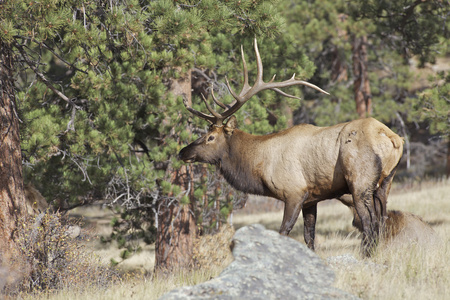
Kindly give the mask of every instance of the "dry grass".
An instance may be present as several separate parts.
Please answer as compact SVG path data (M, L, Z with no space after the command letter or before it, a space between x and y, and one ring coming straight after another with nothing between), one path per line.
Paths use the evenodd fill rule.
M393 193L387 208L411 212L422 217L436 232L442 242L431 245L425 245L409 244L391 249L380 247L374 257L366 261L377 264L380 268L372 268L362 264L356 265L351 268L337 268L336 273L336 279L335 286L352 293L364 299L447 299L450 292L450 241L450 182L446 181L430 187L410 191L400 190ZM334 234L324 236L325 240L321 245L317 254L324 258L341 254L344 250L339 250L331 245L340 243ZM347 252L359 257L359 240L353 238L357 234L345 239Z
M167 292L177 287L188 285L194 285L208 280L218 275L222 269L212 268L213 269L189 271L182 270L172 275L150 278L152 277L138 276L129 278L115 284L116 285L105 287L97 286L79 290L74 288L61 290L54 292L29 295L24 295L19 299L30 300L85 300L126 299L138 299L153 300L158 298Z
M359 233L351 226L352 217L348 208L337 202L330 201L319 204L316 240L317 254L325 259L341 255L354 255L361 263L335 268L336 277L335 286L365 299L447 299L450 292L450 268L448 262L450 258L450 181L426 184L421 187L406 188L396 187L391 194L388 208L410 212L420 216L432 226L442 240L441 244L426 248L408 244L405 248L381 249L370 259L362 259L359 253L360 245ZM211 268L194 271L181 271L174 275L153 278L146 272L139 272L109 288L92 288L82 291L67 289L56 293L30 297L24 299L94 299L156 299L166 292L178 286L197 284L218 275L224 266L216 266ZM253 223L260 223L273 230L278 230L283 215L279 205L272 205L272 212L266 207L271 206L264 204L264 213L245 214L247 209L255 211L255 199L250 199L248 207L234 215L234 224L236 228ZM302 229L303 225L300 218L292 233L292 237L303 242ZM107 250L96 249L99 254L105 254ZM154 256L153 252L145 251L148 257Z

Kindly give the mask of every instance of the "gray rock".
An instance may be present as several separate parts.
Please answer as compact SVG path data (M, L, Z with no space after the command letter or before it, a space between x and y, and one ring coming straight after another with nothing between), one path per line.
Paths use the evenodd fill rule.
M347 268L351 268L356 265L360 264L360 261L355 258L352 254L346 254L342 255L329 257L326 260L329 266L333 268L334 270L335 266L337 268L342 266Z
M291 238L279 235L276 231L266 230L264 226L257 224L241 228L235 233L232 244L234 260L218 277L195 286L183 287L172 291L162 296L159 300L180 299L359 299L354 296L331 286L334 281L334 273L318 256L301 243Z
M351 270L356 268L354 267L362 268L366 268L370 270L378 272L379 271L385 270L388 266L378 264L370 261L364 260L359 260L355 258L352 254L343 254L343 255L328 257L326 261L329 266L334 270Z

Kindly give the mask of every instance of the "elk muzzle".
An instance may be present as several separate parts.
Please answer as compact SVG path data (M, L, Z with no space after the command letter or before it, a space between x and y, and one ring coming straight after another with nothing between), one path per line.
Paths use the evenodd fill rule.
M180 150L178 157L181 161L182 160L187 163L192 163L196 161L196 155L192 150L191 152L191 148L189 145Z

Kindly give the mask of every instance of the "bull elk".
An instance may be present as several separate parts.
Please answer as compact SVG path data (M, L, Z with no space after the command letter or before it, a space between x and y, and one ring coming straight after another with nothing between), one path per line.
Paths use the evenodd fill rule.
M274 82L275 76L268 82L263 82L263 67L255 38L254 46L257 64L257 74L256 83L251 87L248 82L248 72L242 46L241 49L244 74L244 84L240 93L236 94L226 79L227 86L235 101L227 106L220 102L211 91L214 102L225 111L220 113L214 110L203 96L204 102L211 115L194 110L185 100L184 105L192 114L209 122L210 127L207 133L180 151L179 158L187 163L198 162L216 165L231 186L246 193L272 197L284 201L284 215L279 232L284 235L288 235L295 224L301 210L303 211L305 243L314 251L315 226L317 214L317 202L348 194L353 196L354 206L360 218L363 229L362 249L366 256L371 254L383 222L387 217L386 204L392 180L403 150L403 140L386 126L373 118L360 119L328 127L318 127L306 124L297 125L283 131L263 136L255 136L237 129L237 121L234 115L249 99L260 91L270 89L284 96L297 98L278 89L295 85L305 85L328 95L328 93L310 83L293 78L280 82Z

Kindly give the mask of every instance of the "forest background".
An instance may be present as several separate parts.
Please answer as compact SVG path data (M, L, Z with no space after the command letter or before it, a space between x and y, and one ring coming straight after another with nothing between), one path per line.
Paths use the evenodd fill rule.
M245 202L245 196L232 190L211 167L201 165L187 166L176 158L179 150L204 132L207 124L192 117L184 107L183 101L189 101L196 110L203 110L201 95L209 95L211 89L226 103L233 101L224 84L225 75L237 91L242 83L240 48L242 44L249 66L254 66L253 41L257 37L267 81L275 73L280 81L293 76L314 83L332 94L328 97L308 88L290 88L289 92L304 100L289 99L272 92L264 92L247 103L237 114L241 129L254 134L266 134L300 123L327 126L361 117L372 116L385 123L405 139L405 152L395 180L422 180L427 177L441 177L450 174L449 151L450 98L448 1L245 1L112 1L7 1L0 1L0 46L1 112L0 177L3 256L14 247L18 221L26 215L24 185L36 188L54 208L63 212L79 206L100 202L111 206L117 213L111 238L118 241L125 258L130 251L127 240L140 237L150 244L156 241L156 267L165 269L190 264L193 240L197 235L214 232L225 223L232 210ZM254 77L255 68L250 67L250 83Z

